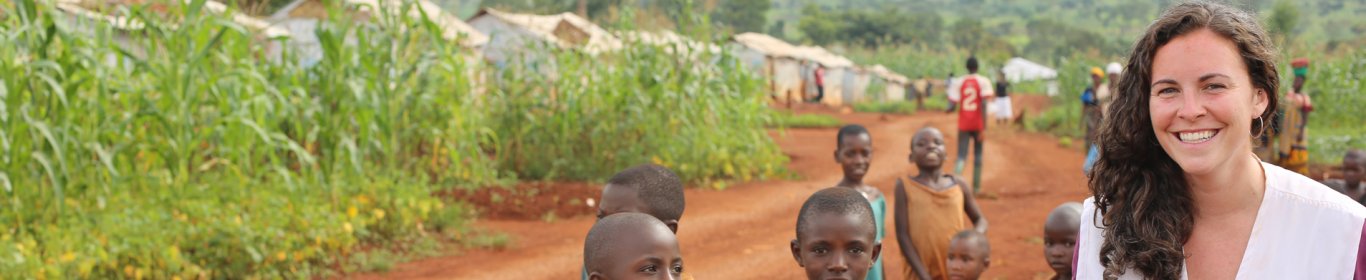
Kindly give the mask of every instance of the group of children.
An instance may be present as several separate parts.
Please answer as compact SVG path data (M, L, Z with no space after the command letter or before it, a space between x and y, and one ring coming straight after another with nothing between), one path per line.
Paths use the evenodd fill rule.
M976 203L971 188L962 178L942 171L946 157L944 135L932 126L917 130L912 139L909 159L920 172L896 183L894 218L896 240L906 265L901 274L906 279L977 279L990 265L990 246L985 234L988 223ZM848 125L838 131L834 160L841 165L845 177L834 186L819 190L806 199L798 211L794 238L790 245L793 257L809 279L884 279L882 256L887 199L878 189L863 182L872 161L873 141L867 129L858 125ZM655 165L642 165L622 171L606 183L599 206L598 221L589 232L584 244L583 279L692 279L685 272L675 233L683 212L684 201L681 181L669 169ZM1044 225L1045 259L1058 275L1053 279L1070 279L1072 256L1077 238L1081 208L1078 202L1061 205L1051 213Z

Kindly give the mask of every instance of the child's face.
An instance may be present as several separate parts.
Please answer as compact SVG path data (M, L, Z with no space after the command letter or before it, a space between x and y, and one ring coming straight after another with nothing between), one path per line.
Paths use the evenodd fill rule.
M638 191L633 188L623 187L609 184L604 187L597 215L598 220L613 214L629 212L640 213L647 213L647 208L644 204L638 197Z
M607 263L601 266L601 270L590 271L590 279L606 280L633 279L679 279L683 269L683 263L677 240L673 233L662 229L645 230L639 234L627 234L628 237L609 247L613 251L608 252Z
M1073 256L1078 236L1078 227L1067 225L1067 223L1051 223L1045 225L1044 241L1045 259L1053 270L1059 275L1070 275Z
M863 279L880 253L881 245L875 241L874 229L869 227L859 215L818 214L811 219L797 240L792 241L792 251L799 265L804 268L808 279Z
M1348 187L1354 187L1361 183L1363 175L1366 175L1366 166L1361 166L1361 160L1350 158L1345 158L1342 165L1343 171L1343 178Z
M933 168L942 166L946 153L944 145L943 135L937 130L931 129L918 132L912 144L911 161L920 167Z
M835 151L835 159L842 167L845 177L857 181L861 181L866 174L869 168L873 151L870 136L864 132L859 134L841 136L843 144Z
M989 265L989 261L982 250L977 244L959 239L953 239L949 247L947 264L949 271L949 279L954 280L974 280L979 278L981 274Z

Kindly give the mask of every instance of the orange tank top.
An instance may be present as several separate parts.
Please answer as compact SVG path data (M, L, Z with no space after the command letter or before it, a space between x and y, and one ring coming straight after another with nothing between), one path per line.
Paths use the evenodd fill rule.
M947 252L952 236L959 232L970 228L964 210L964 195L958 181L953 187L942 190L936 190L912 180L904 180L910 183L905 185L908 213L903 213L908 219L911 240L922 262L926 267L930 276L934 279L948 279ZM917 279L916 275L908 264L903 270L904 279Z

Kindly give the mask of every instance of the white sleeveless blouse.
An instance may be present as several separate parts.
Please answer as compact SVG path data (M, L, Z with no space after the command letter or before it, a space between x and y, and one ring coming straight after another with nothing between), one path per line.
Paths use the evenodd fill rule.
M1351 279L1366 268L1361 266L1366 258L1360 258L1362 251L1363 225L1366 220L1366 207L1316 181L1274 165L1261 163L1266 175L1266 191L1259 209L1236 279ZM1074 266L1076 279L1103 279L1104 268L1101 264L1099 254L1105 229L1099 227L1101 217L1096 210L1093 197L1084 202L1082 219ZM1138 273L1131 270L1119 279L1145 279ZM1188 279L1183 268L1182 279Z

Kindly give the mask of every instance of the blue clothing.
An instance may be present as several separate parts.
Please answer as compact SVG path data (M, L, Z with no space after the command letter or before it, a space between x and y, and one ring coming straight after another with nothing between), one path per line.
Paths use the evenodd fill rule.
M1089 106L1094 106L1099 105L1098 100L1096 96L1095 90L1091 87L1086 88L1081 97L1083 104Z
M1098 159L1098 148L1095 144L1089 147L1086 157L1084 161L1083 170L1084 174L1088 176L1095 164Z
M884 239L885 234L885 224L886 202L885 196L882 196L870 202L873 212L876 228L876 240L880 241ZM870 280L880 280L884 279L883 272L883 259L887 256L885 248L889 246L887 243L883 242L883 254L874 263L867 275L865 279Z

